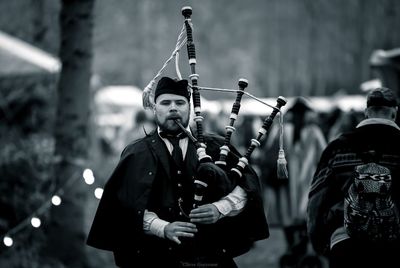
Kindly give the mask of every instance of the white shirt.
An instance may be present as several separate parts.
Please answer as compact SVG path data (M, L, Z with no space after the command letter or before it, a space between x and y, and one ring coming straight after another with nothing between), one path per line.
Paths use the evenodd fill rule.
M363 120L356 126L357 128L360 127L367 125L376 124L383 124L391 126L399 130L400 130L400 127L393 121L388 119L380 118L368 118Z
M247 194L240 186L236 186L228 195L213 203L221 214L220 218L227 216L235 216L239 214L244 208L246 204L247 200ZM143 221L143 229L146 234L149 234L164 238L164 232L165 226L169 224L167 221L160 219L156 213L146 210L145 211ZM184 160L187 151L188 145L188 137L187 137L180 140L179 145L181 148L183 155ZM170 153L172 153L173 147L171 143L165 138L160 137L165 143ZM158 134L160 130L158 127ZM189 131L191 129L187 128Z

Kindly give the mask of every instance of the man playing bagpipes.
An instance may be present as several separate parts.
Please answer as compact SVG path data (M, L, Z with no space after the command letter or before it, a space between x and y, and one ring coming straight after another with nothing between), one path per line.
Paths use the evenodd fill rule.
M249 251L254 242L269 237L269 230L264 211L259 178L249 164L250 157L255 148L260 146L260 140L269 130L276 115L286 103L286 99L280 96L275 106L263 103L273 109L265 121L243 157L230 143L231 134L235 131L234 124L239 112L242 95L246 94L262 102L244 91L248 84L246 79L238 80L239 90L220 89L201 87L205 89L237 93L236 99L232 107L225 137L203 133L200 97L196 68L196 56L191 23L192 7L184 7L181 14L186 18L173 53L143 92L143 107L153 109L157 125L157 129L145 137L128 145L123 151L119 162L106 185L87 240L88 245L113 252L116 264L121 267L202 267L206 266L219 267L237 267L233 259ZM153 86L163 70L175 55L177 63L178 50L186 43L191 73L188 80L164 77L159 80L154 92ZM190 97L192 97L196 129L192 131L189 127L190 109ZM286 177L284 153L282 147L279 152L278 164ZM177 67L177 77L182 77ZM182 38L186 29L186 39Z
M209 161L201 164L197 152L197 145L187 135L197 135L189 128L190 106L190 93L187 80L174 80L165 76L158 82L154 95L154 114L158 128L145 137L130 144L123 151L119 162L107 183L88 237L88 245L113 252L118 267L139 267L140 263L148 267L237 267L233 258L247 252L255 241L268 238L269 232L263 207L259 180L253 169L247 166L242 170L240 180L235 178L225 171L237 166L239 154L235 148L228 146L230 151L225 158L226 170ZM218 160L220 153L220 148L224 143L224 138L219 136L204 134L204 141L207 146L206 155ZM204 193L196 192L195 180L206 188ZM184 132L176 121L187 130Z

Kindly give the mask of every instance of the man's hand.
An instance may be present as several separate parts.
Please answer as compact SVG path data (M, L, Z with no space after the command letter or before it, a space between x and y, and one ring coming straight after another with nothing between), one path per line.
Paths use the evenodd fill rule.
M164 232L165 237L177 243L177 244L181 244L181 242L178 237L194 237L194 233L198 232L197 231L196 225L192 223L186 222L182 222L176 221L178 222L174 222L170 223L165 227Z
M206 224L210 224L215 223L219 219L221 214L218 210L216 206L212 204L207 204L200 206L197 208L192 210L189 215L190 219L191 222L195 223Z

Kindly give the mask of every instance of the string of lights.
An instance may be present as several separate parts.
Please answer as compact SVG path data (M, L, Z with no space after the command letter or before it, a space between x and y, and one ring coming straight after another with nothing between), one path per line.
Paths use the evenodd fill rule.
M73 176L72 176L45 201L45 202L29 215L15 226L0 237L3 244L7 247L12 247L14 244L14 238L16 234L20 232L29 226L36 229L40 227L42 224L41 216L52 206L57 206L61 205L62 201L62 197L70 185L76 182L79 178L83 178L84 182L88 185L93 185L95 182L95 177L92 170L89 168L85 168L83 171L81 170L76 171ZM103 188L97 187L94 191L94 195L96 199L101 199L103 192ZM81 167L83 162L74 161L73 165L74 164Z

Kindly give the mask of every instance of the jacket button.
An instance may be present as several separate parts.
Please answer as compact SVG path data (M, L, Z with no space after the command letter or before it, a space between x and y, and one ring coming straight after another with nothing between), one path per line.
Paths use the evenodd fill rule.
M177 173L179 175L182 173L181 170L178 170Z
M155 139L154 140L153 138L152 143L155 143Z
M177 184L178 187L182 187L182 184L180 183Z
M226 249L222 249L222 252L225 253L226 253Z
M179 212L179 215L182 216L184 214L181 212Z
M149 170L148 175L152 175L153 174L151 170L150 172Z

